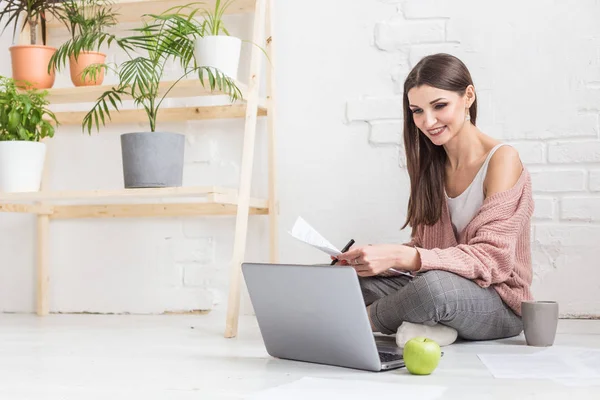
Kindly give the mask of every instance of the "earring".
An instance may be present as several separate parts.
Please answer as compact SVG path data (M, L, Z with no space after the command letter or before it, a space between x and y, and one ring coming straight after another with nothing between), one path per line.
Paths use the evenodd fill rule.
M468 108L466 108L466 110L465 121L469 121L471 120L470 115Z

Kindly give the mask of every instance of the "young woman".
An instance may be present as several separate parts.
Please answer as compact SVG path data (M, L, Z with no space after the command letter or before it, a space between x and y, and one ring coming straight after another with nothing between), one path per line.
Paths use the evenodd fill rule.
M397 342L401 347L411 336L426 335L444 345L450 344L458 337L471 340L488 340L518 335L522 330L521 301L532 299L530 288L532 277L530 242L530 222L534 207L529 174L522 164L516 150L484 134L476 127L477 97L469 71L459 59L446 53L424 57L411 71L404 84L404 140L411 184L407 218L404 227L411 225L412 241L406 244L380 244L354 248L338 257L342 264L354 267L359 275L368 314L374 331L389 334L397 333ZM413 277L398 274L398 270L409 272Z

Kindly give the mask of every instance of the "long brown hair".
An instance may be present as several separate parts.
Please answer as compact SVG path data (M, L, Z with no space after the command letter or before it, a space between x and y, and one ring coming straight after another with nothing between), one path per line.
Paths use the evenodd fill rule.
M427 56L420 60L408 75L404 84L403 102L404 124L404 142L406 153L408 171L410 179L410 196L406 221L403 227L411 225L413 236L420 225L433 225L440 219L444 202L445 165L447 157L444 148L433 144L425 135L421 134L414 122L412 112L409 107L408 90L425 84L439 89L453 91L463 96L468 86L473 84L471 76L464 63L452 55L441 53ZM469 110L470 120L475 126L477 114L477 95Z

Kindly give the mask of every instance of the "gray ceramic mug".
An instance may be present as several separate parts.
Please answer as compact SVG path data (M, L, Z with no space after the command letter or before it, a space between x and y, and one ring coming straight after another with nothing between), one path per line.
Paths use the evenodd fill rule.
M551 301L522 301L522 318L527 345L543 347L553 345L556 335L559 311L559 306L557 302Z

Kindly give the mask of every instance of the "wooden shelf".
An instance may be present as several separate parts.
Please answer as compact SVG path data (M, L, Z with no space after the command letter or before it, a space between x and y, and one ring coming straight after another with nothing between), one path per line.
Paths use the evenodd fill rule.
M182 0L115 0L115 10L119 15L117 18L119 22L133 22L140 21L142 14L159 14L173 7L187 5L196 1ZM226 14L238 14L254 12L255 8L256 0L237 0L226 10ZM197 3L203 3L191 6L198 8L205 8L209 10L214 9L215 4L215 0L204 0ZM65 27L61 22L52 19L48 23L48 28Z
M246 104L234 104L232 105L195 107L167 108L160 108L157 117L160 122L168 122L198 120L225 119L232 118L244 118L246 111ZM118 111L111 111L111 119L106 118L106 124L143 123L147 123L148 119L147 112L143 109L122 109ZM82 111L75 112L71 111L65 111L63 112L55 112L56 117L61 125L80 125L88 111ZM258 108L257 116L267 116L267 110L263 107Z
M28 192L0 193L0 203L19 201L63 201L90 200L88 199L102 200L131 198L162 198L185 197L193 197L204 196L212 194L219 194L234 195L237 193L235 189L224 188L215 186L189 187L148 188L101 190L67 191L50 191Z
M171 122L178 121L241 118L245 118L246 106L246 101L238 101L238 103L214 106L201 106L160 108L158 117L161 122ZM94 102L106 91L111 89L114 85L104 85L100 86L72 87L48 89L48 100L53 104L89 103ZM181 80L168 94L167 98L226 95L221 91L211 91L206 80L204 87L198 79ZM106 120L106 124L115 123L145 123L148 119L144 109L125 109L111 110L111 120ZM80 125L88 111L59 111L54 113L61 125ZM267 116L266 100L260 98L257 116ZM173 81L165 81L160 83L159 97L163 95L173 83ZM236 82L243 96L247 95L247 85L240 82ZM122 100L130 100L131 96L123 96Z
M238 197L237 190L212 186L210 187L182 187L79 191L50 191L19 193L0 193L0 212L35 213L33 214L47 215L52 219L141 217L220 215L234 215L237 211ZM249 213L253 215L265 215L269 213L268 201L264 199L250 198L250 208ZM179 199L203 198L197 202L136 203L135 200L146 199ZM64 204L79 202L87 203L88 204ZM124 199L130 200L123 204Z
M106 91L118 85L116 84L106 84L108 85L94 86L70 87L46 89L48 93L47 100L52 104L84 103L89 102L96 102L99 97ZM227 95L220 90L211 91L210 86L207 79L204 80L204 87L198 79L186 79L178 82L168 94L166 98L174 98L204 96ZM159 83L159 89L158 98L161 98L175 81L164 81ZM240 90L244 99L247 95L247 85L236 81L236 85ZM130 100L132 96L121 96L122 100Z
M269 226L270 262L278 263L278 214L276 156L276 128L273 73L273 21L272 8L275 0L235 0L227 10L227 14L252 14L252 42L264 47L270 61L266 70L266 99L260 96L263 57L257 45L251 47L247 85L236 82L244 99L231 103L211 102L210 106L193 106L161 108L157 117L160 122L214 119L244 118L243 143L239 173L239 186L235 189L216 187L193 187L76 191L47 191L49 173L48 162L45 163L40 191L31 193L0 193L0 212L31 213L36 215L36 252L37 291L36 312L42 317L50 312L51 239L50 220L59 219L182 216L235 215L235 223L225 334L229 338L237 335L242 280L241 267L244 260L247 243L249 215L268 215ZM189 5L193 0L115 0L118 23L132 23L114 29L129 28L144 21L144 14L160 14L174 7ZM268 176L268 199L252 198L251 194L258 116L266 116ZM50 105L94 103L112 84L96 87L70 87L48 89ZM210 96L227 96L219 91L211 92L194 79L178 82L167 98ZM136 107L110 111L112 118L105 123L148 123L145 109ZM80 125L92 105L74 112L60 106L52 110L61 125ZM59 41L67 31L65 26L57 20L50 20L47 25ZM202 0L191 7L213 10L217 0ZM20 34L19 43L29 43L29 33L26 27ZM173 82L162 82L159 97L162 97ZM196 17L201 22L202 12Z

